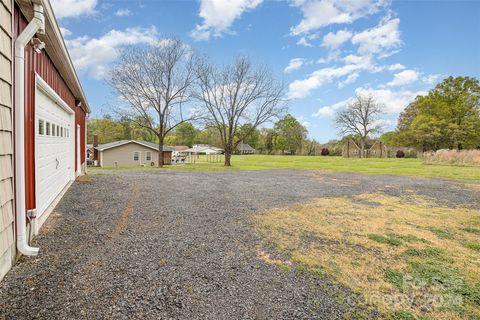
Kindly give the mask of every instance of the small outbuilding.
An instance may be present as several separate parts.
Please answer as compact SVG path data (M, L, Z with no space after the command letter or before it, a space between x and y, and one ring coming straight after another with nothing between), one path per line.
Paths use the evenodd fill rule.
M253 154L255 153L255 149L248 144L246 143L240 142L237 146L237 153L240 154Z
M183 151L184 152L191 155L192 154L197 154L195 155L204 154L223 154L224 150L220 148L214 147L207 145L194 145L193 147Z
M378 140L376 140L371 143L366 144L364 150L364 158L388 158L388 150L384 143ZM361 158L362 153L361 149L355 141L351 139L349 139L343 148L342 152L342 156L349 158Z
M173 153L173 157L182 156L186 155L186 152L184 152L190 148L189 146L172 146L173 150L174 149Z
M152 143L153 142L130 140L122 140L99 145L94 148L98 154L98 159L97 159L99 167L124 167L147 166L158 166L158 144ZM172 158L173 148L168 146L163 146L163 160L164 164L171 164Z

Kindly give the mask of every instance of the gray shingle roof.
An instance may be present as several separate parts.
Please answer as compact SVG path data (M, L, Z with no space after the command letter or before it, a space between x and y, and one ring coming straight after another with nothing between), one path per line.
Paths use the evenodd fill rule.
M158 150L158 144L146 141L128 140L118 140L120 141L116 141L104 144L101 144L96 147L97 150L102 151L108 149L113 148L130 143L134 143L145 146L151 148L155 150ZM171 147L164 145L163 148L164 151L173 151L175 150Z
M237 150L242 151L255 151L255 149L248 144L246 143L239 143L237 146Z

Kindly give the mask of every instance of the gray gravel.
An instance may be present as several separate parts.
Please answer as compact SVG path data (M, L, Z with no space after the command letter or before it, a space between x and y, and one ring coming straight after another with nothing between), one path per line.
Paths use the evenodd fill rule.
M93 176L91 182L76 182L63 198L34 242L42 250L37 258L23 257L0 284L0 319L287 319L335 319L354 318L361 314L376 318L376 312L367 309L358 297L328 278L292 271L286 272L257 258L259 249L280 255L256 234L252 224L252 216L266 209L304 202L315 197L348 195L379 191L407 197L411 190L448 206L468 205L480 209L480 192L462 187L462 182L434 179L330 173L288 170L266 171L196 172L166 171L117 171L104 175Z

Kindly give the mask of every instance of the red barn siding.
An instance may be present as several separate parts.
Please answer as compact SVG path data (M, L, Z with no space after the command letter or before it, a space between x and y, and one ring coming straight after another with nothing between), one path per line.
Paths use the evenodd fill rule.
M85 150L85 118L86 114L83 110L75 105L75 98L71 91L46 52L42 49L41 53L37 53L33 50L33 46L29 44L25 50L25 126L26 190L26 202L27 209L35 208L35 122L35 74L38 74L66 103L75 113L75 128L72 128L72 133L76 134L76 124L81 125L80 150ZM14 14L14 40L24 29L28 22L16 4ZM81 160L82 164L85 160L85 156L82 151ZM75 171L77 165L76 156L75 154ZM75 144L77 140L75 136ZM75 153L77 149L75 145Z

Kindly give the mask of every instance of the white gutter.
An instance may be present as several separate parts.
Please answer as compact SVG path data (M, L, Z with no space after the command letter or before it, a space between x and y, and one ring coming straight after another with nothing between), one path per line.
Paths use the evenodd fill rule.
M40 248L30 247L27 241L26 222L26 199L25 195L26 191L25 184L25 130L24 126L25 106L25 48L28 43L36 33L45 33L45 23L42 5L33 4L34 16L27 26L17 38L15 42L15 121L15 170L16 192L15 198L16 204L17 248L20 253L27 256L34 256L38 254Z

